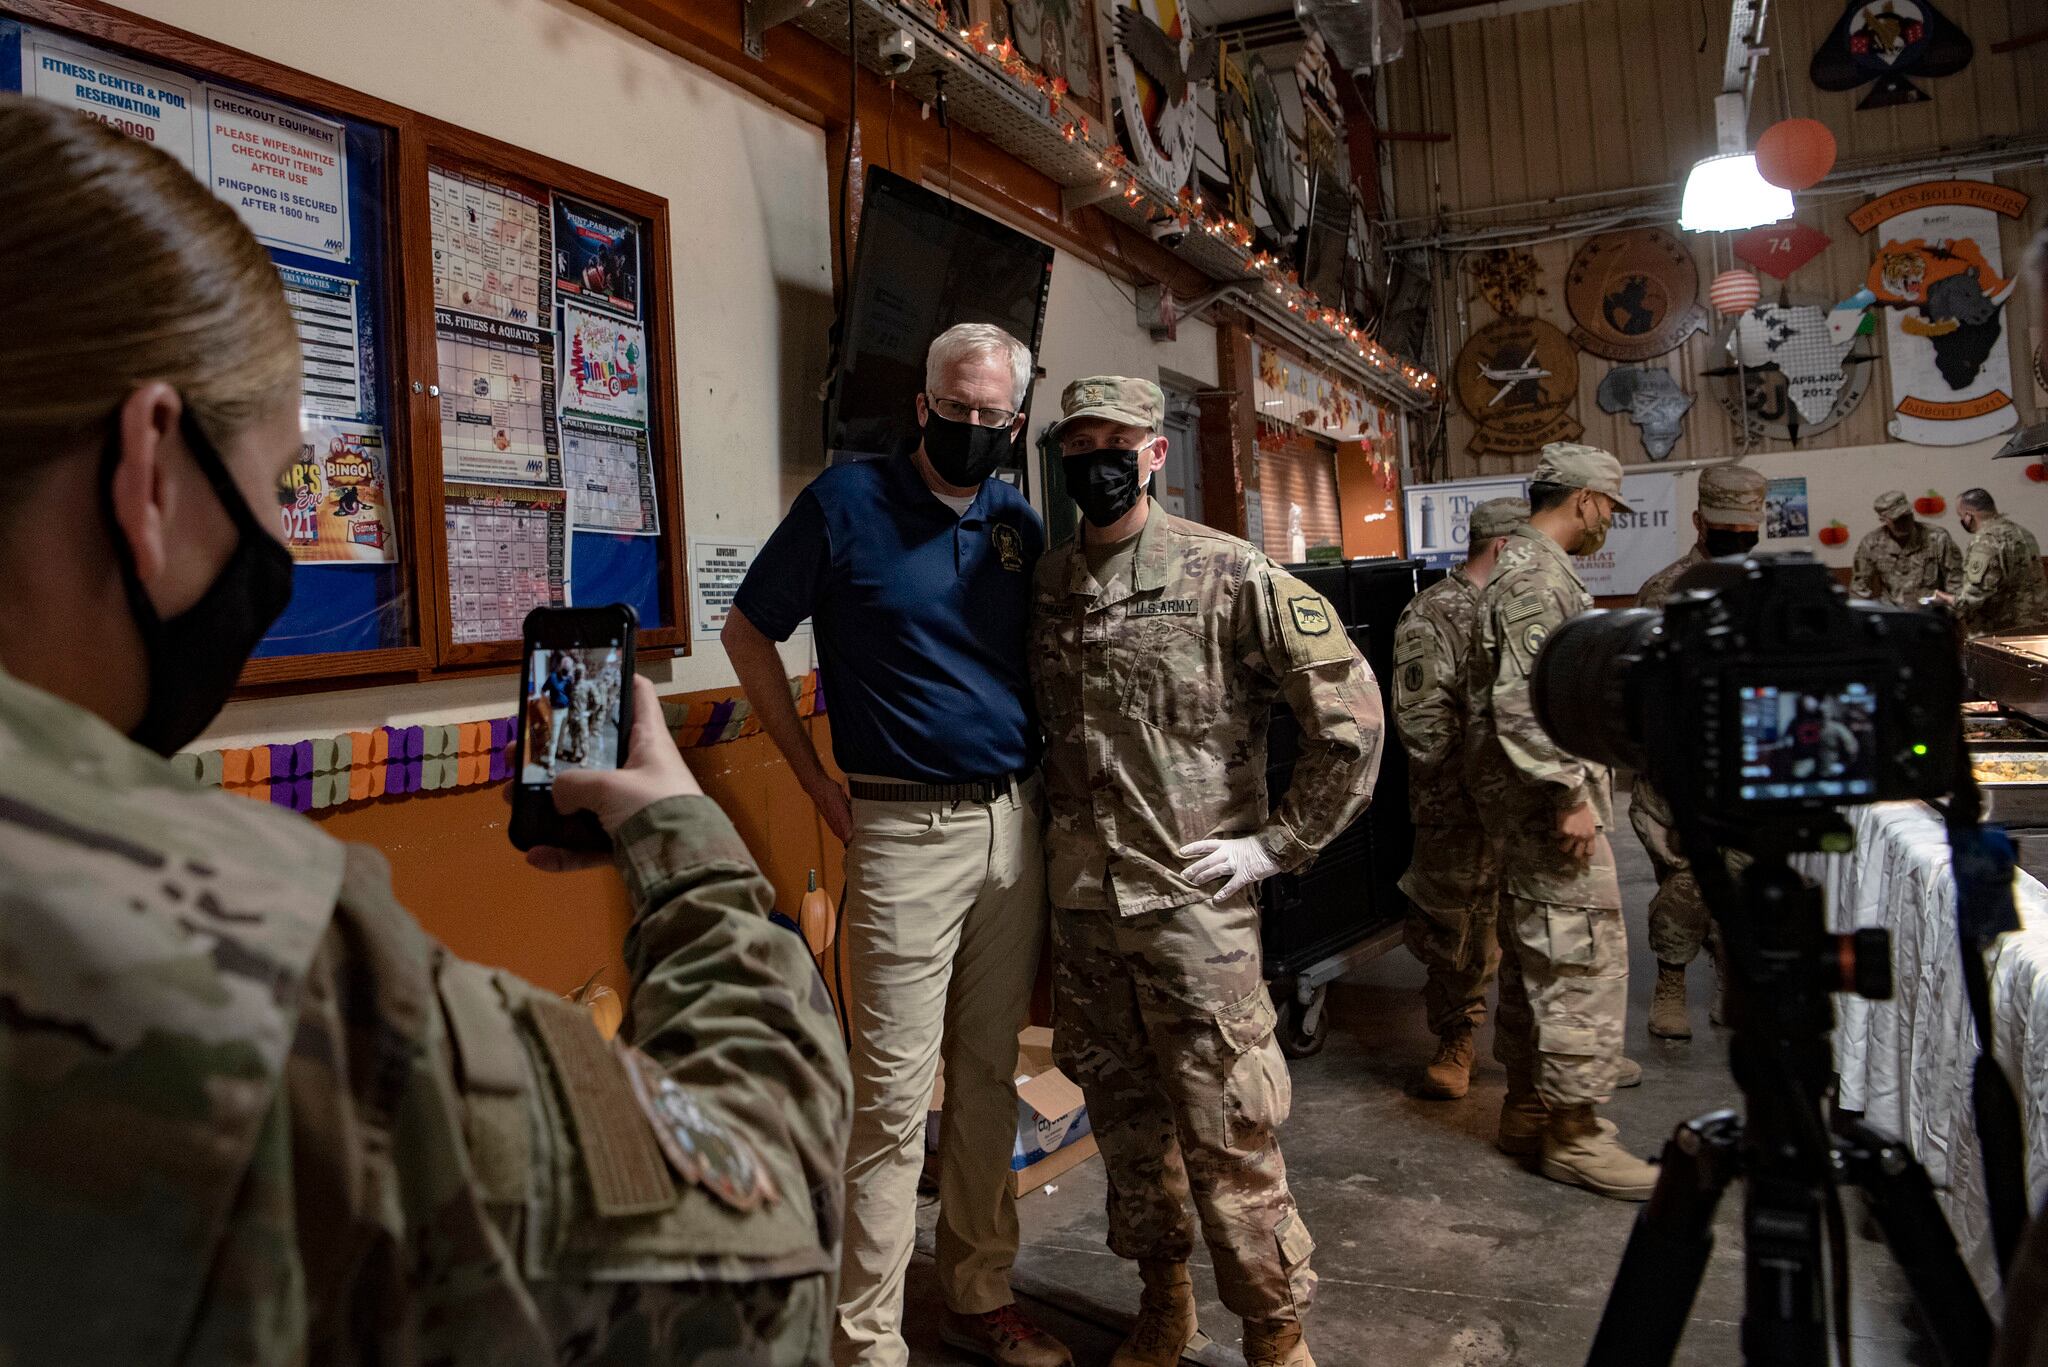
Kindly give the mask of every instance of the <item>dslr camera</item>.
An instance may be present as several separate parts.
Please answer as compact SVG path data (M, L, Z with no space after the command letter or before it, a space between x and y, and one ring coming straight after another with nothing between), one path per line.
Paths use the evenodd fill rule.
M1825 567L1802 552L1707 561L1685 575L1665 610L1637 609L1582 614L1552 633L1535 665L1531 695L1539 722L1556 743L1575 754L1648 775L1677 812L1696 816L1724 845L1784 850L1830 848L1834 808L1897 799L1939 797L1952 789L1960 753L1961 678L1953 624L1945 614L1850 600Z

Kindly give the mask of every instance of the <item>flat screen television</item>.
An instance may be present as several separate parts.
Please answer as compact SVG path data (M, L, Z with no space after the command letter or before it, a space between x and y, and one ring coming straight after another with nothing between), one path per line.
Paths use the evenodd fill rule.
M1053 260L1053 248L884 169L872 166L867 173L853 272L839 334L826 408L826 445L836 461L912 451L920 440L914 398L924 387L925 354L933 337L960 322L993 322L1024 342L1036 356L1041 337ZM1021 472L1026 444L1021 442L1009 463Z

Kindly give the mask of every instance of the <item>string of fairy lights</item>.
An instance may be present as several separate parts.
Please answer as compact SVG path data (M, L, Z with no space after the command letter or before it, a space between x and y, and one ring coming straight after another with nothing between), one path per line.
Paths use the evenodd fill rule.
M980 64L1044 98L1047 116L1059 127L1063 140L1091 154L1100 185L1143 214L1149 223L1172 221L1184 232L1203 232L1241 254L1246 272L1257 277L1287 312L1347 343L1361 361L1391 381L1396 380L1418 395L1434 399L1441 388L1438 377L1385 349L1343 309L1330 306L1301 284L1297 272L1273 252L1253 249L1256 238L1252 225L1211 209L1194 189L1184 186L1169 199L1145 183L1114 138L1101 140L1086 113L1065 107L1068 85L1064 77L1049 77L1023 59L1009 38L992 39L985 23L956 28L947 13L945 0L919 0L943 38L954 39Z

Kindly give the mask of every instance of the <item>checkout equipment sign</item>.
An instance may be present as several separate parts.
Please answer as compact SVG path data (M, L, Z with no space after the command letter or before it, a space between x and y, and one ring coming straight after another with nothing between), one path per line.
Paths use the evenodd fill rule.
M1624 473L1622 486L1632 508L1618 513L1605 545L1593 556L1574 558L1574 567L1589 593L1599 597L1634 595L1648 579L1680 557L1691 538L1689 520L1682 528L1677 514L1679 475L1675 472ZM1433 568L1451 569L1466 558L1470 513L1479 504L1493 498L1526 498L1528 481L1523 475L1414 486L1403 491L1409 554Z

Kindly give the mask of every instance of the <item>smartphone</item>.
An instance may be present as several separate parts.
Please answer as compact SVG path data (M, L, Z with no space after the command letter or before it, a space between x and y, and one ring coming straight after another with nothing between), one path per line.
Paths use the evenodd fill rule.
M521 851L540 846L602 852L610 849L610 839L592 814L560 815L553 802L553 782L560 773L577 769L615 769L626 762L633 721L633 687L637 614L623 603L591 608L534 608L524 620L518 736L510 838Z

